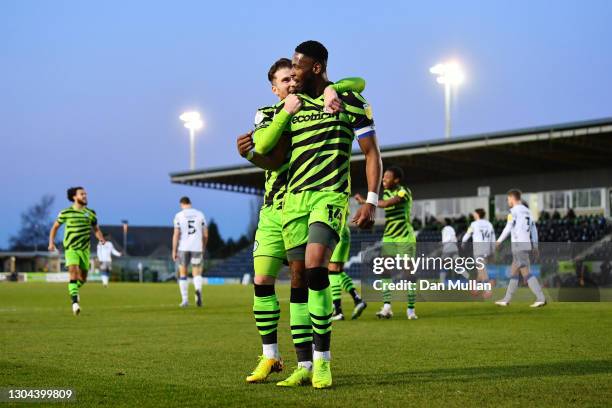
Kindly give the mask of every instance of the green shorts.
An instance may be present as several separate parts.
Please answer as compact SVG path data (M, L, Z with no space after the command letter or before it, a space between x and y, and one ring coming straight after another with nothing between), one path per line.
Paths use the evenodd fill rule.
M416 240L414 237L404 238L400 241L397 239L385 239L383 236L383 242L381 252L381 256L394 256L399 255L401 256L406 255L413 258L416 254Z
M65 249L65 263L66 267L70 266L77 265L81 271L88 271L90 264L90 250L88 249L77 250L73 249Z
M286 260L286 255L282 232L282 210L278 209L274 206L264 206L260 209L258 226L255 236L253 252L253 257L264 256L278 258L282 260Z
M351 241L350 230L347 222L345 226L342 231L339 242L331 256L330 261L332 263L345 263L349 260L350 246Z
M298 193L286 193L284 198L282 218L284 243L287 250L298 247L307 243L308 239L309 226L314 223L321 223L330 227L335 234L340 237L345 224L346 214L348 207L348 195L343 193L320 191L305 191Z

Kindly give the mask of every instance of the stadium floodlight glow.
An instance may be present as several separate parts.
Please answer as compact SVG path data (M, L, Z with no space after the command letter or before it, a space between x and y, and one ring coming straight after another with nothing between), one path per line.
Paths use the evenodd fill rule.
M195 131L200 130L203 126L203 122L200 113L195 111L188 111L180 115L179 119L183 121L186 128L189 129L190 137L190 170L195 170Z
M451 61L446 63L439 63L430 68L430 73L437 76L436 81L440 84L444 85L445 91L445 137L450 139L451 133L451 104L452 90L462 83L464 82L465 76L461 67L456 61Z

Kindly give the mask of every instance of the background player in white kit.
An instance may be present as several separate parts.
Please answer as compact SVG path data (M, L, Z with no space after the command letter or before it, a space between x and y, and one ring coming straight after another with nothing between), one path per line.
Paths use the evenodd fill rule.
M484 268L477 268L477 281L485 283L490 282L493 288L495 285L495 279L490 279L486 266L486 262L490 256L494 255L496 238L493 225L485 218L486 214L484 209L479 208L474 211L473 216L475 220L470 225L462 240L463 246L471 237L473 242L473 253L474 259L480 258ZM486 299L491 296L491 291L485 291L483 295Z
M449 218L445 218L445 226L441 229L442 248L442 254L441 256L443 260L449 258L454 259L458 257L458 250L456 232L452 226L452 222ZM440 272L440 282L446 282L447 270L443 269ZM466 270L456 273L462 276L469 281L469 275Z
M180 307L188 307L188 268L191 264L196 303L198 307L202 306L202 266L203 258L208 238L208 231L204 214L199 210L192 208L191 202L188 197L182 197L180 200L181 211L176 214L174 218L174 232L172 242L172 252L173 260L179 262L179 285L182 301Z
M103 287L108 287L109 281L109 277L112 271L112 255L119 257L122 255L121 252L117 251L114 246L110 240L110 235L107 235L104 243L99 242L97 246L97 257L100 264L100 269Z
M527 283L530 289L536 295L536 301L529 307L540 307L546 305L546 300L540 285L536 277L530 274L530 255L532 250L537 257L538 251L538 233L530 211L521 200L521 194L520 190L510 190L507 194L508 204L510 208L510 212L507 223L502 233L497 241L497 248L510 234L511 238L513 260L511 270L512 276L509 282L505 297L501 300L494 303L500 306L508 306L514 293L518 287L519 271Z

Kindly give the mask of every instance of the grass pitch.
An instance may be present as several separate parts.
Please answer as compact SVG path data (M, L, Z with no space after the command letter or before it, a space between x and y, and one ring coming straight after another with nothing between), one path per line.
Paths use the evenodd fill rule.
M527 307L528 303L514 303L508 308L499 308L489 303L417 303L418 321L406 321L404 304L394 303L395 319L381 322L373 316L379 304L370 304L359 321L335 322L332 337L332 368L334 388L318 391L308 387L281 390L273 384L296 367L288 326L288 286L278 287L282 315L279 332L280 348L288 368L281 374L274 374L268 384L246 385L245 377L255 365L261 348L251 312L252 288L239 286L209 286L204 288L204 308L179 309L178 287L173 284L112 284L108 290L93 282L81 289L82 316L72 317L66 284L0 283L0 387L76 389L76 406L311 406L448 407L495 406L609 406L612 400L612 303L554 303L536 311ZM350 311L353 302L344 298L345 311Z

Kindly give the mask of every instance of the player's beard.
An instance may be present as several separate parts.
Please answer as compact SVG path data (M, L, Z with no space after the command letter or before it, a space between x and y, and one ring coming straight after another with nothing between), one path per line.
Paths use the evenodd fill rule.
M79 205L84 206L88 205L87 204L87 200L86 199L84 200L76 199L76 201Z
M299 79L293 78L293 83L290 87L290 93L307 93L313 88L314 80L314 76L310 75L310 76L307 75Z
M290 85L289 89L289 93L291 94L295 94L301 92L303 83L301 82L294 82L294 84Z

